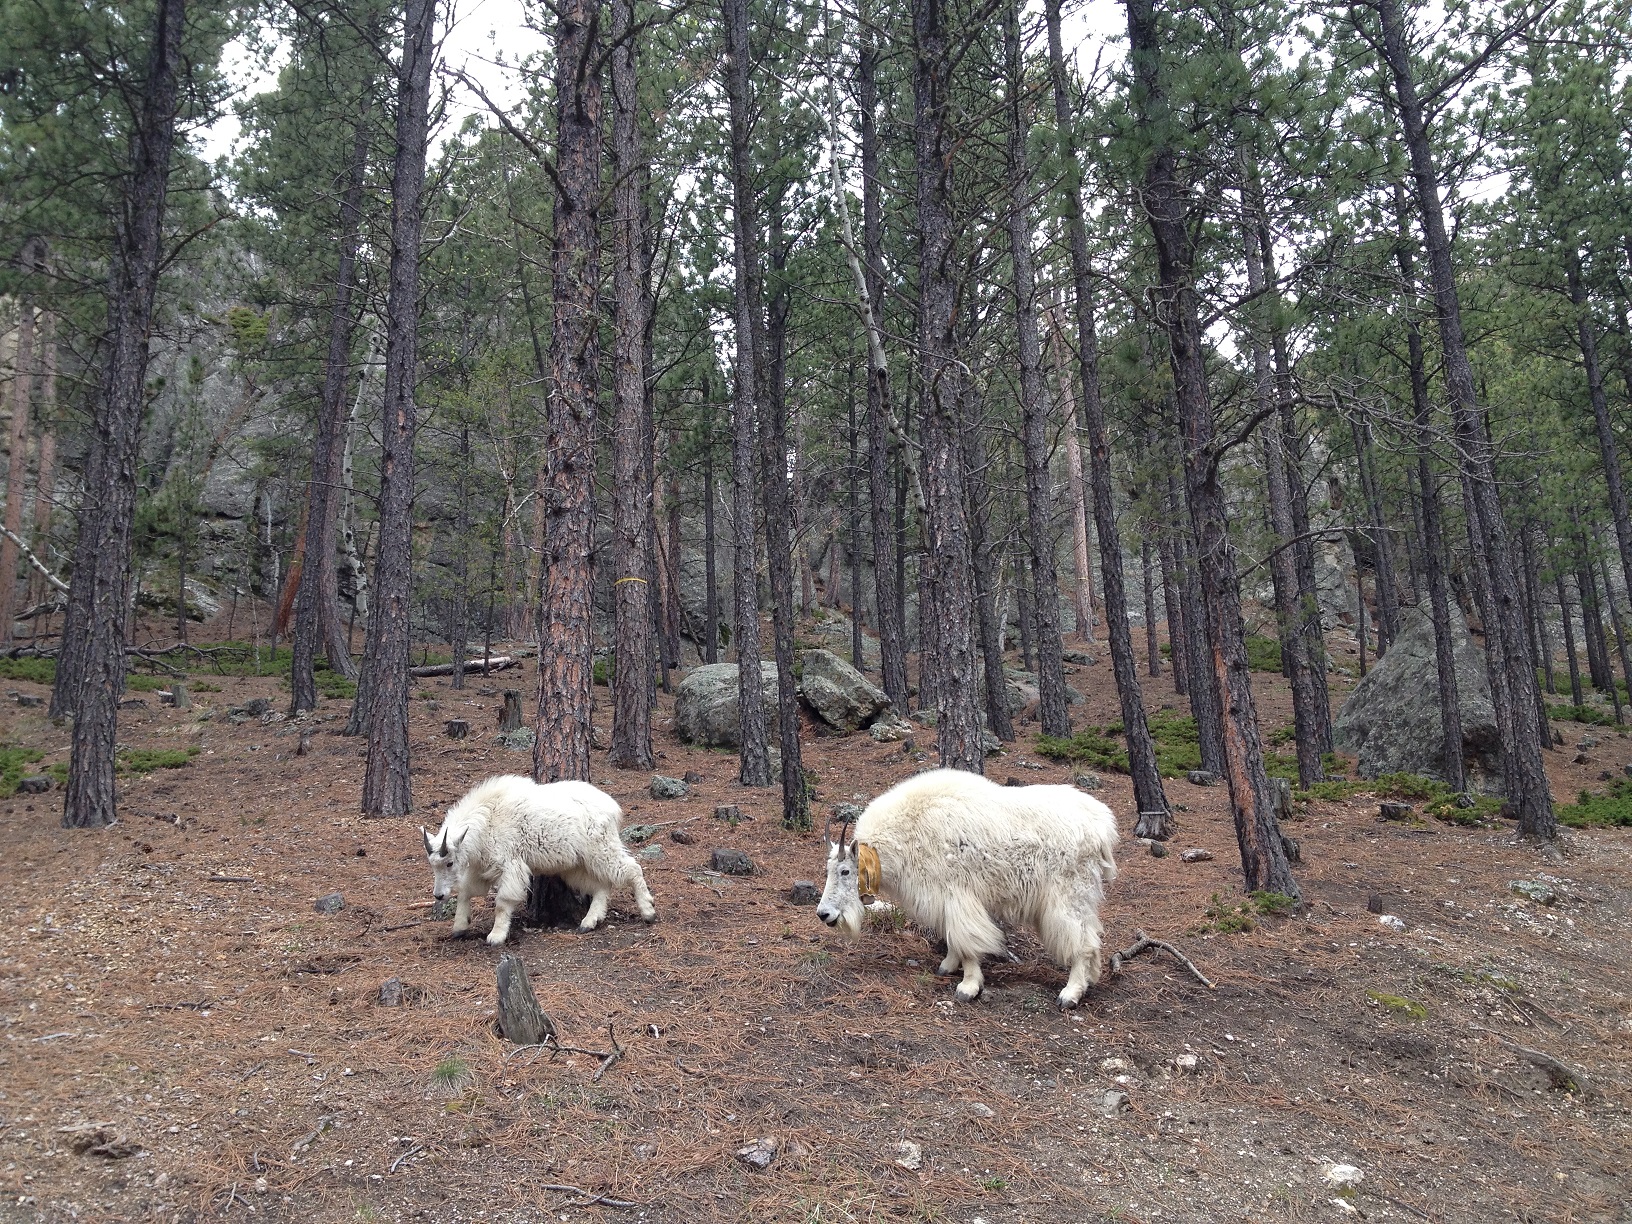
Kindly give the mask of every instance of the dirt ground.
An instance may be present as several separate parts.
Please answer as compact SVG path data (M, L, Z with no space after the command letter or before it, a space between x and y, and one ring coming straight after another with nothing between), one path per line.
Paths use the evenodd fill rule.
M680 745L664 698L657 726L661 774L701 776L687 799L653 801L647 775L610 770L599 753L592 778L624 804L628 824L661 823L642 862L662 919L648 928L623 897L597 933L525 929L514 942L565 1045L619 1056L516 1049L495 1034L494 950L433 920L419 829L480 778L530 767L493 737L502 688L533 689L530 666L451 692L446 679L417 682L413 711L415 818L377 821L358 816L362 743L338 736L346 701L292 724L279 680L214 678L191 713L147 703L121 715L120 742L140 749L199 745L191 765L128 781L119 825L97 833L59 829L61 792L0 800L0 827L11 863L0 955L0 1221L958 1221L1631 1221L1632 831L1565 832L1553 854L1516 842L1511 825L1380 824L1374 799L1314 805L1295 824L1307 910L1223 934L1214 919L1244 900L1224 791L1170 782L1181 831L1165 858L1125 839L1104 914L1108 947L1130 946L1138 929L1177 944L1217 986L1208 990L1165 954L1137 956L1066 1015L1052 1005L1064 976L1021 931L976 1004L956 1004L930 939L887 923L847 945L786 897L793 880L821 878L822 840L779 827L779 793L740 788L733 754ZM805 759L816 775L818 824L834 802L864 801L921 766L912 749L805 729ZM1560 800L1632 761L1632 742L1600 730L1585 763L1551 753ZM1068 782L1073 771L1035 756L1033 726L987 769L997 781ZM6 698L0 738L66 760L66 732ZM1090 703L1078 722L1116 718L1109 663L1071 669ZM1266 728L1290 717L1280 677L1254 674ZM710 872L713 848L743 849L757 866L750 878ZM1108 775L1101 795L1131 828L1128 779ZM274 714L235 726L226 710L267 696ZM1149 707L1177 704L1166 678L1147 681ZM1514 880L1550 885L1552 905L1514 893ZM750 818L732 827L712 814L729 802ZM474 727L461 743L442 735L455 716ZM402 983L401 1006L382 1005L381 984ZM345 906L325 915L313 901L337 891ZM1403 931L1367 911L1374 894ZM1211 861L1181 862L1187 847L1211 849Z

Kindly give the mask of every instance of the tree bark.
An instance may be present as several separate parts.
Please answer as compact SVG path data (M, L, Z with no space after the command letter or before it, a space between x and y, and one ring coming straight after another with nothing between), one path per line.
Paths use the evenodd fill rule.
M1063 323L1051 307L1051 334L1053 354L1061 395L1063 435L1071 509L1074 579L1071 591L1075 631L1085 644L1094 644L1095 617L1088 517L1090 499L1084 473L1079 433L1079 415L1074 374L1066 356Z
M958 292L952 198L957 141L952 127L950 78L954 60L948 44L949 30L941 0L912 0L914 117L914 156L919 246L919 400L930 604L919 606L921 632L927 616L934 617L936 650L920 657L920 671L932 670L938 711L937 742L942 767L984 772L984 747L973 617L975 599L965 477L958 435L966 374L956 346Z
M655 656L648 573L652 486L646 478L645 371L646 306L643 282L644 244L641 228L645 215L640 196L642 150L639 129L634 0L612 0L611 88L613 101L613 295L615 303L613 469L614 497L614 666L610 763L621 768L650 769L654 763L651 730L651 694Z
M36 371L34 350L35 310L31 294L21 299L11 392L11 416L4 524L6 534L0 538L0 649L13 644L19 549L17 544L23 524L29 431ZM43 243L36 237L25 243L19 261L24 277L31 277L39 267Z
M373 82L364 81L346 183L339 210L339 246L329 324L329 341L308 492L303 563L296 598L291 670L292 715L315 709L318 701L313 668L320 637L325 639L331 668L342 658L341 674L350 669L350 655L337 610L338 584L335 561L336 514L340 503L337 487L347 426L347 391L354 326L352 299L362 219L362 199L368 160L370 125L367 119Z
M726 76L730 126L733 209L734 307L736 362L733 397L733 629L739 672L740 745L739 780L745 786L769 786L772 780L768 748L768 724L760 678L760 627L758 611L755 512L757 399L760 392L758 370L757 216L750 162L750 61L747 0L721 0L728 61Z
M1158 294L1168 334L1175 395L1183 436L1183 466L1207 615L1206 624L1213 671L1224 710L1225 765L1247 888L1299 897L1276 819L1276 800L1265 772L1248 666L1235 566L1228 539L1225 500L1218 478L1218 443L1209 395L1197 292L1193 280L1194 254L1188 186L1180 181L1177 160L1164 132L1169 119L1159 34L1153 0L1126 0L1135 88L1135 110L1140 128L1154 142L1147 159L1142 203L1155 240L1159 281Z
M363 712L368 744L362 799L363 814L376 817L403 815L411 810L408 725L408 669L411 644L412 559L412 515L415 487L416 383L422 206L428 139L429 89L434 56L435 0L408 0L398 81L386 358L384 377L379 529L365 662L367 702Z
M1378 608L1377 629L1379 658L1399 634L1399 611L1397 579L1393 557L1393 545L1384 514L1384 504L1376 473L1370 424L1359 407L1350 423L1356 449L1357 465L1366 502L1369 533L1373 540L1375 586Z
M1498 629L1500 654L1495 661L1505 681L1500 687L1511 701L1507 719L1514 731L1504 764L1508 798L1518 814L1520 833L1549 840L1556 835L1556 823L1541 756L1541 727L1537 725L1539 699L1535 671L1524 647L1517 586L1497 489L1492 450L1479 417L1476 389L1465 343L1449 233L1446 228L1435 163L1409 51L1399 0L1375 0L1382 27L1383 55L1393 79L1422 225L1440 334L1445 383L1477 531L1491 567L1492 622L1486 629Z
M31 545L36 554L45 552L51 531L55 505L56 463L55 415L57 360L54 316L46 314L41 321L40 338L42 377L40 397L40 413ZM47 597L47 579L37 570L30 575L29 600L31 606L41 604Z
M1063 737L1070 734L1052 518L1052 495L1047 427L1051 415L1042 366L1042 351L1038 322L1029 202L1031 183L1026 151L1027 114L1022 104L1024 84L1018 0L1011 0L1004 13L1008 134L1008 222L1011 259L1013 267L1027 517L1026 531L1038 642L1039 718L1044 734ZM1008 698L1002 693L1005 712Z
M95 829L116 821L115 761L118 705L125 685L125 620L131 593L132 531L137 489L137 464L154 305L160 269L168 182L179 99L185 0L159 0L154 11L150 52L137 100L130 164L119 185L121 200L111 261L101 392L94 424L69 607L52 706L74 714L63 826Z
M1047 0L1046 15L1055 116L1062 161L1068 168L1064 189L1077 326L1077 357L1089 451L1089 470L1100 553L1102 594L1111 655L1139 817L1134 832L1141 837L1166 838L1170 831L1170 808L1162 785L1145 713L1128 615L1120 530L1114 505L1108 429L1100 390L1095 310L1090 264L1061 31L1060 0Z
M769 306L766 393L761 399L762 480L768 571L771 589L774 649L778 674L778 738L782 764L783 826L789 829L809 829L811 822L799 735L800 723L794 653L795 624L793 602L792 514L789 490L790 453L786 430L786 339L792 299L785 269L790 246L784 232L781 194L775 194L772 201L771 234L772 274L775 279ZM836 537L829 547L837 549Z
M990 493L985 476L988 464L981 405L971 380L965 380L963 390L966 407L959 435L963 451L971 561L975 590L975 629L981 661L986 728L1002 742L1012 742L1015 737L1008 706L1002 644L996 605L998 569L990 522ZM962 349L972 350L973 322Z
M598 298L600 259L597 214L601 196L600 0L568 0L556 9L557 191L553 215L552 272L551 392L547 410L549 440L542 480L546 520L539 622L540 678L532 774L540 782L589 778L594 615L592 556L595 524L592 496L595 473L594 429L598 397Z

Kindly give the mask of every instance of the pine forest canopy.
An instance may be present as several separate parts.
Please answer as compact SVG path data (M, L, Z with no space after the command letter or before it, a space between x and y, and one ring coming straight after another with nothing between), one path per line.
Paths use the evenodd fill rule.
M115 728L134 607L169 609L180 640L208 601L260 597L291 644L292 713L316 707L320 675L358 684L349 729L369 742L364 810L382 816L410 810L406 672L411 643L443 642L457 665L498 641L536 639L541 658L533 768L540 779L588 776L594 682L610 682L614 763L650 767L652 688L692 661L741 660L741 781L782 785L784 820L809 825L794 683L812 602L846 607L858 626L851 647L899 708L932 711L941 762L980 772L990 736L1015 737L1004 667L1011 624L1034 671L1042 731L1072 734L1062 658L1067 637L1108 644L1143 835L1166 837L1168 813L1143 688L1171 684L1191 699L1202 762L1228 783L1249 887L1296 895L1253 705L1247 623L1275 637L1293 696L1300 781L1319 781L1332 732L1323 628L1342 620L1366 655L1385 652L1414 604L1434 619L1449 782L1463 785L1449 625L1454 601L1482 631L1509 802L1529 835L1555 829L1541 759L1561 643L1575 706L1632 678L1625 629L1632 535L1622 470L1632 400L1632 17L1602 2L1112 3L827 2L580 0L517 9L538 52L516 64L514 31L459 59L440 3L0 0L0 388L9 418L0 633L57 655L53 713L75 715L66 822L112 821ZM270 74L258 93L234 81L246 64ZM779 663L780 685L761 692L760 659ZM201 152L235 123L230 155Z

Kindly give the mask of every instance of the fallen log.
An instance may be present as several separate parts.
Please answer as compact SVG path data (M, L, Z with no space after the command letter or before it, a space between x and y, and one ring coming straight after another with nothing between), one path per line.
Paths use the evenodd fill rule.
M413 667L409 669L409 674L415 677L451 676L454 672L454 664L446 663ZM514 656L500 656L489 659L485 665L487 670L493 671L502 670L518 664L520 660ZM484 665L481 660L467 660L463 666L464 674L470 674L483 671Z

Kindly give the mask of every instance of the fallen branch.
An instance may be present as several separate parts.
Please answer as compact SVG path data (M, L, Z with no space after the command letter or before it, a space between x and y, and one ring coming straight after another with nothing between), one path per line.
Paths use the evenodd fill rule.
M233 876L214 874L207 878L207 882L224 883L250 883L255 882L254 877L242 876Z
M1216 989L1215 984L1200 971L1193 962L1170 943L1150 938L1141 930L1136 930L1136 942L1125 950L1114 953L1111 958L1111 975L1120 973L1125 962L1142 952L1153 948L1167 951L1187 968L1196 979L1209 989Z
M64 593L70 590L68 584L55 575L22 539L4 526L0 526L0 535L3 535L18 547L26 560L56 589Z
M1598 1091L1588 1078L1578 1069L1547 1053L1498 1037L1506 1047L1518 1055L1525 1061L1546 1071L1554 1087L1577 1092L1584 1096L1598 1096Z
M403 1163L416 1154L420 1153L424 1149L416 1143L410 1148L395 1159L390 1166L389 1172L394 1174Z
M633 1208L641 1205L634 1202L611 1198L604 1194L593 1194L576 1186L561 1184L545 1184L539 1188L546 1191L567 1193L577 1195L582 1201L561 1203L560 1207L600 1205L623 1208Z
M462 666L463 673L469 674L485 670L496 671L518 665L519 659L514 656L498 656L488 660L485 664L479 660L466 660ZM450 663L419 666L410 668L409 675L416 677L430 677L454 674L454 664Z
M552 1032L540 1042L534 1044L519 1046L507 1054L503 1061L506 1066L512 1058L524 1053L535 1053L546 1050L550 1051L552 1062L557 1054L580 1054L600 1059L601 1064L592 1076L592 1082L598 1082L609 1068L624 1055L625 1049L616 1041L613 1024L608 1023L608 1033L613 1049L608 1051L578 1047L561 1044Z

